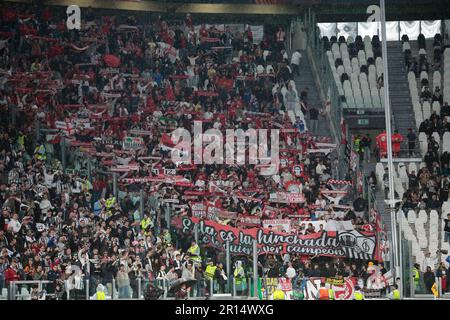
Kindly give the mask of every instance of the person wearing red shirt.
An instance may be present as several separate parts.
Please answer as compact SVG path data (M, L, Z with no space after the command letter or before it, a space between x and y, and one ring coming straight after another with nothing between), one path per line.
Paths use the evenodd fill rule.
M384 130L383 132L376 137L376 143L380 153L380 157L386 157L387 151L387 142L386 131Z
M206 37L204 38L208 37L208 31L207 31L205 26L203 23L199 31L200 37Z
M196 178L196 180L200 180L205 181L207 180L207 176L204 171L200 171L202 172L199 172Z
M13 258L11 265L7 268L4 274L5 278L5 283L7 287L9 286L10 282L19 281L20 279L18 272L17 262L15 258Z
M395 130L394 133L394 135L392 135L392 142L393 156L397 158L400 152L401 144L404 140L404 137L397 131L399 130Z
M246 31L246 36L248 40L249 43L253 43L253 34L250 26L249 25Z
M247 179L248 179L250 183L253 183L254 182L256 178L256 174L254 170L252 169L250 169L247 173Z

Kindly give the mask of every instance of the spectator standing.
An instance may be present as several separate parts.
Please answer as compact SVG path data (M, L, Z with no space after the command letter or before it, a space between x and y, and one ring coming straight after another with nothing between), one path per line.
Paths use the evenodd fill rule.
M281 26L280 26L276 34L276 41L278 49L280 50L284 48L284 44L285 42L286 36L285 32Z
M301 56L300 50L296 50L292 55L291 59L291 63L293 74L300 76L300 69L299 67L302 55Z
M298 101L298 97L296 91L294 91L293 87L291 84L288 86L288 90L285 95L286 107L287 112L291 111L295 113L295 111L297 107Z
M435 282L435 275L432 270L430 266L426 267L426 271L424 274L424 282L427 294L432 294L432 290L431 289L433 286Z
M364 151L364 157L367 163L369 163L371 160L371 154L372 140L370 136L365 134L361 140L361 145Z
M436 266L436 255L431 256L431 252L428 251L426 254L422 264L422 271L425 272L429 267L432 272L433 272Z
M441 283L442 292L445 293L447 290L447 269L444 262L440 262L439 266L436 271L436 277L440 279Z
M414 156L414 152L416 145L417 136L416 135L412 130L410 127L408 130L407 138L408 142L408 149L409 155L410 157Z
M310 129L312 133L316 133L317 135L318 128L318 124L319 110L313 106L314 107L309 108L309 115L310 119L311 127Z
M129 290L130 286L130 281L128 273L125 270L125 265L121 264L119 271L118 270L116 279L119 293L119 299L128 299L130 298L130 294Z
M398 157L400 153L401 145L401 144L404 140L404 137L397 131L399 130L395 130L394 133L394 135L392 135L392 147L393 155L394 157Z
M445 234L444 237L444 241L450 243L450 213L447 214L447 219L444 219L444 230Z

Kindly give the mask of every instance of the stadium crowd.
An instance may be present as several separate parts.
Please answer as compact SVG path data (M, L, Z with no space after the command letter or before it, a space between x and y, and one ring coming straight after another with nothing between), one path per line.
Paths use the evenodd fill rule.
M314 131L318 117L324 116L320 106L309 106L307 88L298 95L293 78L299 71L300 52L296 52L290 61L284 45L286 35L282 28L265 28L261 42L255 42L251 27L240 30L202 25L197 28L188 14L182 24L172 24L161 17L151 24L138 23L134 16L100 16L88 9L83 17L81 30L67 30L64 20L49 8L3 5L0 27L0 218L0 290L16 280L49 280L46 291L59 299L66 298L66 290L73 299L85 295L84 280L89 279L89 295L93 295L101 283L111 293L114 278L120 298L137 298L139 279L143 285L157 279L175 280L179 278L203 280L214 276L223 292L226 277L224 273L225 254L193 242L193 235L182 233L171 225L172 218L193 214L188 199L207 202L220 210L237 213L238 219L217 219L221 223L244 228L243 218L276 219L298 216L298 234L321 232L307 222L313 220L350 220L357 230L372 230L366 216L352 210L352 205L338 210L328 196L322 197L320 189L330 190L329 179L339 179L335 152L307 153L306 149L316 149L319 141L306 126L305 115L309 115ZM191 131L192 120L202 121L204 128L268 128L283 128L279 145L287 162L276 180L261 176L257 165L244 166L200 165L177 167L170 159L170 151L174 145L168 133L181 126ZM269 256L259 258L260 276L345 276L354 275L368 277L364 263L317 257ZM288 184L302 182L305 203L288 205L279 203L269 212L263 209L270 192L286 191ZM244 258L235 258L234 278L248 277L251 264ZM123 142L133 130L142 134L137 147L125 148ZM158 176L155 170L165 174L159 183L142 183L137 179ZM144 189L145 199L144 212L140 207L140 189ZM119 175L115 189L111 173L113 167ZM173 168L181 180L169 183ZM353 196L351 192L341 202L350 203ZM301 173L292 170L294 165L301 165ZM199 296L207 286L195 288ZM349 173L345 180L353 180Z

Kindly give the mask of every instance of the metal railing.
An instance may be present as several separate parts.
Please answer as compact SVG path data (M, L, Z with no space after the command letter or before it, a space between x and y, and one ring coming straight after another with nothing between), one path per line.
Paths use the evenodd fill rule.
M123 286L119 286L117 281L114 277L111 281L98 281L86 279L74 286L69 280L65 280L63 286L59 292L55 291L56 283L51 281L18 281L10 282L7 288L0 292L0 300L31 300L32 292L33 288L37 288L40 295L45 299L68 300L97 300L97 288L98 284L102 284L106 300L144 300L146 291L150 284L155 288L161 290L160 299L175 299L175 293L171 288L172 281L165 279L159 279L151 280L138 278ZM216 279L205 279L195 280L190 286L188 293L188 298L192 299L223 298L255 297L254 292L254 281L252 277L248 277L239 279L231 278L219 283Z
M304 26L306 30L307 38L307 51L311 66L317 77L316 82L323 101L329 103L328 112L329 121L334 140L338 145L338 155L339 159L345 159L345 145L341 145L341 141L345 138L349 142L349 129L346 130L347 134L344 138L341 128L341 120L343 119L342 100L335 82L329 62L320 37L320 31L317 25L315 14L310 8L305 13L303 18ZM348 164L344 161L340 161L338 170L340 178L344 177L348 169Z

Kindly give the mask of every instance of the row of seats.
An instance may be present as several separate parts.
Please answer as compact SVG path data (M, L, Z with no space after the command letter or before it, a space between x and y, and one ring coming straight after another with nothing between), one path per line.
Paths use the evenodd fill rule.
M394 165L393 175L394 181L394 190L398 195L401 200L403 195L406 191L408 186L408 176L406 168L408 167L409 172L415 171L417 173L422 168L426 166L426 165L423 161L418 167L417 164L412 162L407 165L401 162ZM380 180L379 187L383 188L383 174L384 176L386 166L382 163L378 162L375 168L375 173L379 182Z
M431 92L434 92L436 88L442 89L442 76L440 70L436 70L429 74L425 71L420 72L419 83L417 82L415 73L411 71L408 74L408 81L412 102L416 125L418 128L425 119L429 119L434 110L439 116L441 108L441 104L437 101L434 101L431 105L428 100L422 102L420 98L423 83L428 82ZM426 42L420 41L421 37L418 37L419 55L419 59L426 59L427 54L426 47ZM403 36L402 39L403 42L402 47L403 52L411 52L411 46L408 37ZM440 35L436 35L434 39L439 38ZM430 77L432 74L432 81L430 81Z
M417 215L415 211L411 210L407 213L407 218L401 210L396 213L403 230L405 238L412 242L412 254L416 259L417 263L422 264L425 257L424 253L429 251L434 254L438 249L443 250L450 250L450 245L444 241L444 234L443 230L444 226L444 222L441 218L440 220L437 211L431 210L429 214L424 210L420 210ZM425 225L428 221L428 230L425 229ZM439 231L441 231L441 236L439 239Z
M437 143L439 144L441 153L448 152L450 152L450 132L445 132L443 135L442 140L438 132L433 132L432 135ZM419 136L419 144L421 153L423 156L427 153L428 149L428 139L426 133L420 131Z
M450 48L446 48L444 52L444 70L443 89L443 97L444 101L450 101Z
M375 35L371 40L370 36L365 36L364 39L359 35L354 38L352 36L348 36L347 39L343 36L339 36L339 40L336 36L332 36L329 40L325 35L322 39L323 48L327 51L331 50L334 43L339 45L344 44L348 45L348 50L351 57L356 57L359 50L364 50L369 47L372 47L373 57L381 57L381 43L378 36Z
M382 98L384 92L378 89L377 80L383 73L383 59L380 57L375 57L370 37L364 37L364 50L359 50L356 57L351 57L348 48L347 43L332 43L330 51L327 51L328 58L338 90L340 95L345 97L344 107L351 108L382 108L384 102ZM350 38L348 42L352 43Z

